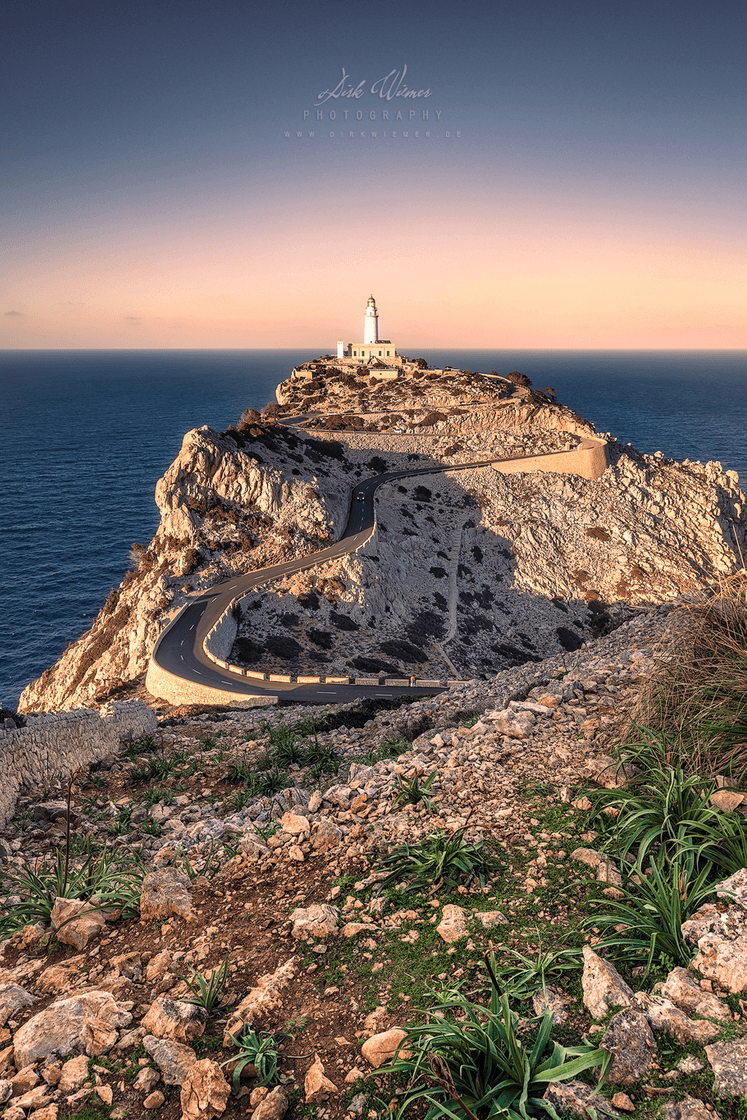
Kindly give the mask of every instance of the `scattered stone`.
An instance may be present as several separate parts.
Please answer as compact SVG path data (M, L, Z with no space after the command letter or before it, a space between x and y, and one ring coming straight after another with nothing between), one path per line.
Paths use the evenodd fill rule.
M443 907L442 920L436 928L438 933L444 942L451 944L468 935L466 910L456 905L448 904Z
M192 921L193 917L192 901L189 889L189 881L185 873L173 867L148 872L143 881L140 902L141 919L168 918L173 915Z
M614 1015L601 1041L600 1045L613 1055L613 1060L607 1071L606 1078L610 1083L625 1086L632 1085L648 1072L656 1056L656 1043L645 1015L630 1006Z
M180 1100L183 1120L212 1120L224 1112L230 1095L230 1088L219 1065L213 1060L207 1058L195 1062L189 1071L182 1087Z
M141 1069L137 1075L133 1083L133 1087L136 1091L148 1094L155 1090L161 1079L160 1075L157 1070L150 1066L146 1066Z
M373 1068L378 1068L396 1056L405 1058L410 1056L410 1051L405 1048L399 1049L407 1036L407 1032L399 1028L392 1028L387 1031L373 1036L363 1043L361 1050L362 1055Z
M677 1069L681 1072L687 1075L698 1072L704 1068L703 1063L693 1056L687 1055L677 1063Z
M156 1090L146 1097L143 1101L143 1108L150 1110L155 1110L161 1107L165 1102L165 1096L160 1090Z
M311 826L307 817L289 811L282 815L280 824L283 831L295 836L303 836L308 838Z
M364 923L350 922L344 925L341 930L342 938L349 939L362 932L370 931L371 926Z
M717 1043L705 1047L705 1052L714 1074L714 1090L721 1095L739 1097L747 1097L747 1040Z
M584 964L582 982L584 1003L594 1019L602 1019L614 1007L628 1008L632 1005L634 993L610 962L603 960L588 946L583 949Z
M307 937L322 938L336 935L338 931L339 908L328 904L314 904L308 908L297 908L292 912L290 919L293 923L292 935L294 938Z
M354 1115L360 1115L363 1111L366 1105L366 1097L364 1093L360 1093L353 1098L348 1105L346 1111Z
M716 791L710 796L709 801L712 806L719 810L727 812L733 812L742 804L745 798L743 794L727 789L721 789Z
M12 1094L15 1097L20 1097L26 1093L38 1084L40 1079L34 1065L30 1065L20 1069L11 1080Z
M621 1109L624 1111L631 1112L635 1111L635 1104L627 1094L621 1091L614 1094L611 1099L611 1102L614 1107Z
M316 851L322 853L338 846L342 839L342 831L329 817L325 817L315 826L311 841L312 848Z
M593 849L582 847L578 847L571 854L571 858L593 869L597 868L604 858L602 854Z
M334 1083L327 1078L324 1073L324 1067L318 1054L316 1054L315 1059L304 1079L305 1100L307 1104L314 1104L326 1101L331 1094L339 1092Z
M99 1085L95 1087L95 1091L101 1101L107 1106L111 1106L113 1099L113 1090L111 1085L103 1084L105 1085Z
M271 974L260 978L256 987L251 989L228 1019L224 1032L224 1045L231 1045L231 1035L239 1035L246 1024L258 1023L265 1015L281 1006L284 991L295 977L297 970L297 959L294 955Z
M499 924L505 924L509 922L508 917L502 911L496 910L491 911L478 911L474 913L474 917L480 922L485 929L489 929Z
M349 1071L345 1078L345 1084L353 1084L355 1081L363 1079L366 1075L361 1071L355 1067Z

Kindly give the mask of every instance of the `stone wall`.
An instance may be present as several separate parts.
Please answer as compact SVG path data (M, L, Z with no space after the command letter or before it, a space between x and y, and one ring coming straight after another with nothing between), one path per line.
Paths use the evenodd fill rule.
M526 456L511 460L496 461L492 465L495 470L504 474L533 471L546 471L563 474L575 474L590 480L600 478L609 464L607 443L603 440L584 438L577 448L564 452L553 452L532 456Z
M118 750L122 742L153 733L158 725L155 713L141 701L114 702L104 705L101 710L81 709L56 713L28 714L26 727L11 730L0 728L0 827L4 827L14 811L17 797L21 791L43 790L67 778L70 773L99 761Z

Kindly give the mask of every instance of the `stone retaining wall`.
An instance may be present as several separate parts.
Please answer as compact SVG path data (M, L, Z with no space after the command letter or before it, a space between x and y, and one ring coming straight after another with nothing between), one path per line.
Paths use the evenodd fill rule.
M219 689L181 678L163 669L151 658L147 672L145 684L147 690L153 695L161 698L174 705L228 705L244 708L272 706L278 703L278 695L254 695Z
M600 439L584 438L577 448L564 452L554 452L543 454L493 462L493 469L501 473L507 474L532 471L546 471L555 473L574 474L590 480L600 478L609 464L607 442Z
M122 742L152 733L158 728L155 713L140 700L111 702L100 710L84 709L26 716L27 726L13 730L0 728L0 827L4 827L14 812L17 797L22 790L43 790L67 778L70 773L94 763L118 751Z

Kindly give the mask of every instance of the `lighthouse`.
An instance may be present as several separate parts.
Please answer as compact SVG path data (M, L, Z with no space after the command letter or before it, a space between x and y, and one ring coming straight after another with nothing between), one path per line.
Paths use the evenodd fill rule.
M386 365L386 359L392 359L398 357L396 349L392 340L379 338L378 319L378 312L375 299L372 294L368 299L364 316L363 340L361 343L338 341L337 348L337 355L339 359L352 358L359 362L370 364L373 360L379 365Z
M374 297L372 295L368 298L366 310L364 317L364 333L363 338L364 344L369 344L378 343L379 339L378 332L378 315Z

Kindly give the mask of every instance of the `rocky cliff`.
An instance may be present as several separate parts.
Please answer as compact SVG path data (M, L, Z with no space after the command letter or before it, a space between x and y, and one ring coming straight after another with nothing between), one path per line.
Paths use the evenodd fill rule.
M632 609L676 597L740 568L747 544L743 495L734 472L723 472L719 464L677 463L612 444L610 468L596 481L544 472L501 475L490 467L389 483L377 492L377 531L362 551L246 597L232 660L279 672L385 673L477 677L568 649L614 625ZM169 616L187 597L233 575L318 550L343 531L351 484L389 469L431 465L441 468L480 459L568 449L594 429L551 396L497 377L413 367L387 379L349 369L344 363L310 363L277 388L281 417L249 412L238 428L219 434L205 427L188 433L179 456L155 488L162 521L150 546L135 549L137 565L110 596L92 627L21 697L22 710L66 708L101 700L145 669L154 642Z

